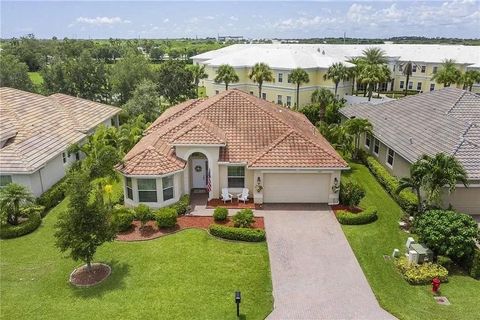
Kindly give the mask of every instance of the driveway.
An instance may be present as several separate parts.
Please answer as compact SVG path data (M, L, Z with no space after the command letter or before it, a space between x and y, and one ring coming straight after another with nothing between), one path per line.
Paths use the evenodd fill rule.
M271 266L274 301L274 310L267 318L268 320L279 319L396 319L380 307L337 221L328 206L314 205L271 205L265 207L263 211L267 233L267 240Z

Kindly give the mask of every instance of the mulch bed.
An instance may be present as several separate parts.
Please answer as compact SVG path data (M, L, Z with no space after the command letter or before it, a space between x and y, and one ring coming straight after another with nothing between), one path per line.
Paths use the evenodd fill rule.
M261 209L260 205L254 203L252 199L251 199L245 203L241 201L238 201L238 199L234 199L230 202L231 201L228 201L224 203L223 200L219 199L212 199L207 202L207 204L206 208L209 209L213 209L219 207L224 207L228 209Z
M74 270L70 276L70 282L74 285L82 287L87 287L92 286L98 284L107 278L111 274L111 269L108 265L99 263L95 263L91 265L91 272L87 271L87 266L85 265L78 268Z
M357 207L351 208L347 206L338 204L339 205L332 205L330 206L332 210L333 210L336 215L338 211L343 210L350 211L348 212L355 213L359 213L363 211L362 209Z
M184 229L193 228L203 229L207 230L210 225L214 223L227 226L234 226L230 218L223 222L215 222L212 216L196 216L188 215L178 217L177 224L174 228L165 228L159 229L157 226L155 221L149 221L144 228L140 231L140 222L135 220L132 224L132 227L128 230L117 234L116 240L121 241L138 241L149 240L177 232ZM263 217L255 217L255 221L252 227L257 228L264 229L264 221Z

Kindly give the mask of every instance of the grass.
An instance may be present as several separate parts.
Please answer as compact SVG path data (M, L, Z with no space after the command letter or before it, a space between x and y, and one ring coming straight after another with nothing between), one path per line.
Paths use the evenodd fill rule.
M43 78L39 72L28 72L29 76L31 80L35 86L39 86L39 85L43 84Z
M477 319L480 314L480 282L466 275L456 274L449 276L449 282L441 285L441 293L449 299L452 305L448 306L437 305L432 297L431 286L413 286L408 284L394 268L392 261L385 261L382 255L391 255L394 248L399 248L403 254L405 241L409 235L399 229L398 222L402 214L400 207L395 202L383 189L365 166L359 164L351 163L351 171L341 176L354 180L363 185L366 190L366 196L361 203L362 207L373 205L377 207L379 219L371 224L359 226L341 226L378 300L382 307L400 319Z
M54 225L60 212L66 209L68 200L64 200L47 215L39 229L33 233L20 238L1 241L1 288L0 317L7 319L112 319L116 318L133 319L236 319L234 299L234 292L239 289L242 293L241 313L244 319L264 319L273 307L272 291L267 247L266 243L250 244L221 241L209 236L205 231L191 229L151 241L126 243L114 242L103 245L96 254L95 261L108 263L112 268L112 274L106 281L95 287L85 289L75 288L68 283L68 276L73 269L81 264L65 257L54 245Z

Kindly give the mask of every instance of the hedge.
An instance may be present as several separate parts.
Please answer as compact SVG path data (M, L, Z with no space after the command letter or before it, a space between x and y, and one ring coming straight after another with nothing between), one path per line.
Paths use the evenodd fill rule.
M340 223L344 225L358 225L367 224L377 220L378 219L377 212L377 207L368 207L367 209L359 213L352 213L348 211L344 210L339 210L337 213L337 218Z
M40 213L35 212L30 215L28 220L19 224L14 226L9 224L5 224L0 227L0 238L5 239L14 238L22 236L32 232L37 229L40 225L42 220Z
M209 226L209 232L213 235L222 238L232 240L251 242L260 242L265 241L266 237L265 231L261 229L244 228L240 228L224 226L213 224Z
M448 270L442 266L430 262L421 264L410 263L406 257L403 257L395 261L396 266L407 282L411 284L430 284L434 277L438 277L441 282L448 282Z
M367 155L364 159L366 165L379 182L385 189L396 201L403 210L410 214L414 214L417 210L417 203L418 205L417 197L414 193L408 190L404 190L398 194L396 191L399 185L398 179L390 174L387 169L371 156Z
M41 196L37 198L36 203L45 207L45 211L42 215L42 217L46 215L50 209L56 206L65 198L66 194L66 183L65 179L61 179L48 190L41 195Z
M177 211L173 208L165 207L167 208L162 208L156 211L154 214L155 219L159 228L171 228L175 226L177 222Z
M475 251L473 257L472 265L470 269L470 276L476 279L480 279L480 249L475 249Z

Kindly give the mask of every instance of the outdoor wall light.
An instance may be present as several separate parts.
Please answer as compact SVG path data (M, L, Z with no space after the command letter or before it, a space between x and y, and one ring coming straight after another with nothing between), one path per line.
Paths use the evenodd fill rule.
M257 185L260 185L261 183L261 178L259 177L257 177Z

